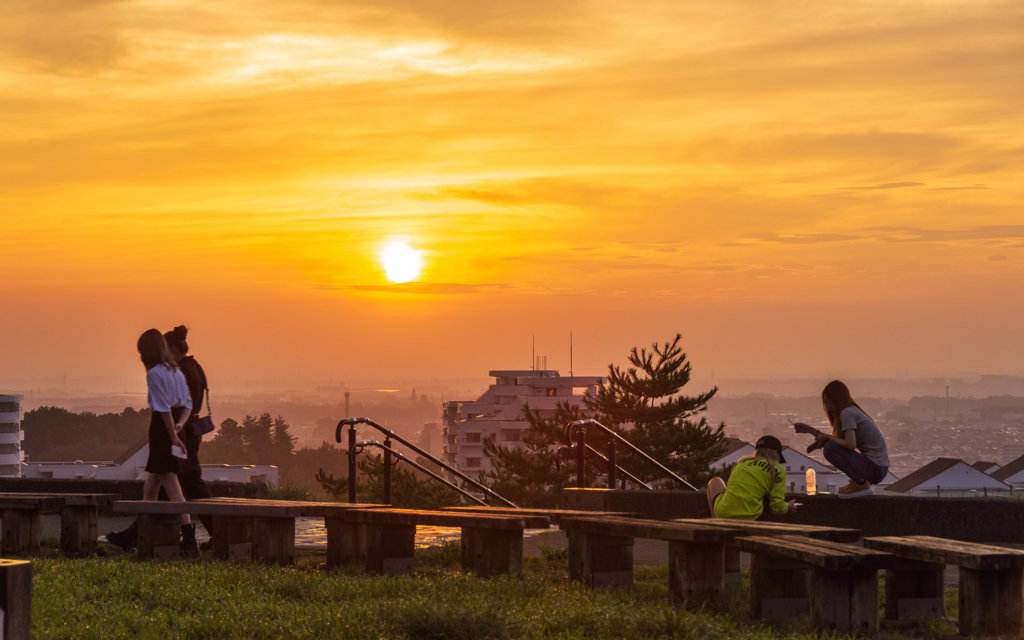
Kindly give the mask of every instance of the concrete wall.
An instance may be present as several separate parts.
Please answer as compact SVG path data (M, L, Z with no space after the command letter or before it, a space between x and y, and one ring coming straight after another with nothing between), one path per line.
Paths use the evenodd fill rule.
M142 500L144 481L132 480L46 479L32 478L0 478L0 492L21 493L98 493L119 494L123 500ZM208 482L211 492L216 497L234 497L264 499L268 498L268 486L263 483L217 482Z
M946 498L878 495L843 501L833 495L811 495L795 494L786 497L803 503L804 507L795 515L770 516L769 520L802 524L860 529L867 536L927 535L965 541L1024 544L1024 499L1000 498ZM679 518L709 518L710 514L705 492L660 490L646 491L594 489L563 489L561 496L561 508L566 509L618 511L639 513L644 518L664 520Z

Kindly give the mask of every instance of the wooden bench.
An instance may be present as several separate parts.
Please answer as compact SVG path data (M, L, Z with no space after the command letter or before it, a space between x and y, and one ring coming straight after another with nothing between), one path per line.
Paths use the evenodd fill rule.
M809 606L813 625L819 630L842 633L876 633L879 627L878 602L878 569L894 567L895 556L885 552L803 536L786 535L777 537L756 536L736 538L738 549L752 554L751 609L754 619L806 614ZM799 580L791 572L808 569L810 573L809 596L793 598L791 583Z
M0 559L0 637L9 640L30 640L31 620L32 564L27 561Z
M140 514L138 555L143 558L171 559L179 556L180 514L209 515L214 518L213 547L214 556L223 559L250 559L266 564L290 565L294 563L295 517L324 517L337 516L352 508L366 509L375 505L353 505L341 503L325 503L212 498L179 503L156 501L120 501L113 504L114 511Z
M541 516L547 517L552 525L558 525L562 518L583 517L622 517L635 518L639 517L639 513L619 512L600 512L592 511L531 508L496 507L471 506L463 507L446 507L441 510L446 512L477 513L496 515L508 515Z
M348 510L339 517L327 517L328 543L328 567L360 562L369 571L388 575L405 574L414 570L415 531L417 526L461 527L461 560L463 569L484 577L495 575L518 575L522 573L523 530L527 528L547 528L550 522L546 516L515 516L381 508Z
M841 528L758 521L749 521L719 518L707 519L677 519L671 521L741 531L746 535L761 535L765 536L796 535L837 542L855 542L861 538L861 530ZM733 545L726 545L723 551L725 585L735 585L742 584L742 574L740 564L740 551ZM806 582L807 572L803 573ZM807 591L805 586L802 590Z
M932 615L944 615L944 583L942 579L944 566L948 564L959 566L959 633L965 636L1021 635L1024 631L1024 551L994 546L956 541L925 536L867 538L864 542L866 547L891 553L920 565L904 566L898 565L886 574L886 617L898 618L921 614L923 609ZM890 601L890 587L893 593Z
M724 587L724 548L743 532L721 527L707 526L701 521L683 523L615 517L575 517L561 519L559 526L568 533L569 545L570 578L581 581L593 587L602 587L633 584L633 547L635 538L655 539L669 541L669 588L674 596L681 599L698 601L717 596Z
M89 552L96 548L98 535L98 507L109 505L120 498L118 494L52 494L0 493L0 517L2 521L2 538L0 542L0 551L6 555L16 555L38 550L41 536L40 510L59 510L61 515L60 547L65 554L77 554Z

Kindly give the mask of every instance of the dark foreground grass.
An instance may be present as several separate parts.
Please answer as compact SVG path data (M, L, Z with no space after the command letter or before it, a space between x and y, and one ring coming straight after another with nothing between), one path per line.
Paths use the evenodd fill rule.
M535 638L593 639L634 638L723 639L815 638L806 619L780 626L761 626L746 620L746 592L738 588L718 602L693 612L672 604L667 591L667 567L638 567L633 587L595 591L568 580L565 558L555 551L527 561L524 578L483 580L458 572L458 545L447 545L419 556L416 577L373 577L351 567L326 572L319 567L323 557L300 556L298 566L287 568L219 562L206 559L160 564L136 561L125 556L72 559L45 557L34 559L33 638L264 638L324 638L437 640ZM921 637L955 630L948 622L916 628L892 638Z

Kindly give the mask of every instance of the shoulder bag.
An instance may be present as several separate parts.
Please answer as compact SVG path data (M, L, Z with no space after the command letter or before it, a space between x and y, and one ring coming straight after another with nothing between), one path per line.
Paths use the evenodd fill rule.
M204 435L213 431L215 427L212 418L212 410L210 409L209 394L208 386L205 390L208 415L197 419L191 423L191 426L194 434L200 438Z

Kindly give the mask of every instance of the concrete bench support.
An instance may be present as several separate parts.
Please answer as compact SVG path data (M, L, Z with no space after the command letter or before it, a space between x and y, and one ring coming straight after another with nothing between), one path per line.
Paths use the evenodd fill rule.
M1024 631L1024 593L1021 588L1024 577L1024 569L1018 568L995 570L969 569L961 566L959 582L959 630L961 635L982 637L999 635L1018 636Z
M225 560L252 560L252 518L241 516L213 516L214 528L212 539L212 549L215 557Z
M571 529L568 531L569 553L569 577L583 582L591 587L598 588L633 584L633 554L634 538L630 536L602 535Z
M812 623L816 629L846 634L851 633L873 634L877 632L879 627L878 604L878 570L861 567L857 567L844 571L833 571L817 568L811 569L810 580L810 604Z
M945 564L917 561L897 557L895 569L885 569L885 618L889 620L910 620L926 618L942 618L946 616L945 603Z
M743 577L741 567L741 561L739 549L731 545L726 545L724 553L724 571L725 573L724 580L727 587L742 585Z
M27 561L8 560L4 559L0 561L0 611L2 611L2 627L0 627L0 636L6 640L29 640L31 627L32 576L31 563Z
M751 616L756 619L781 619L805 615L809 609L809 596L808 587L809 577L807 564L792 560L775 558L759 555L751 555Z
M137 551L139 559L148 560L152 559L163 561L176 559L180 556L181 524L181 518L180 514L154 513L144 513L139 515L139 533Z
M353 564L366 565L366 524L361 522L353 522L341 517L326 517L325 522L327 533L327 556L326 567L331 568Z
M415 567L414 556L416 524L392 524L366 523L365 566L368 571L389 575L402 575L412 573Z
M89 553L97 548L98 522L97 507L93 505L88 506L65 506L61 508L61 527L60 546L63 553L70 554Z
M41 531L39 509L3 509L0 513L2 520L2 529L0 543L0 551L5 555L18 555L39 550Z
M488 577L494 575L521 575L523 567L523 530L484 529L464 526L461 532L461 561L464 570L471 571L482 577Z
M704 544L681 541L669 541L669 588L674 597L684 600L711 598L719 596L725 585L725 544Z
M295 518L289 517L257 517L252 519L252 560L265 564L290 565L294 564L295 554L294 544Z

